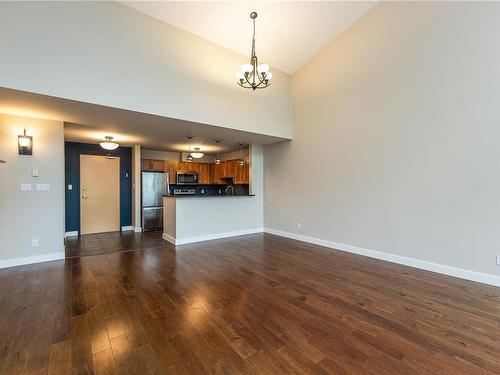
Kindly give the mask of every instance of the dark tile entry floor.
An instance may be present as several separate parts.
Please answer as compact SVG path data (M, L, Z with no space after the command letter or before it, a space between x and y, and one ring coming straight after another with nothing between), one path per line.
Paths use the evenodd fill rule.
M157 231L141 233L137 233L130 231L124 232L113 232L85 235L77 237L70 237L65 239L65 246L66 258L78 257L127 251L138 250L162 246L166 243L162 238L162 231Z

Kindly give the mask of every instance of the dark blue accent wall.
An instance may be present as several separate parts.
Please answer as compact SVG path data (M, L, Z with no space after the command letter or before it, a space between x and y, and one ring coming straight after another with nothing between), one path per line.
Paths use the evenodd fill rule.
M70 142L65 142L65 217L66 231L76 231L80 232L80 155L106 155L110 152L104 150L97 144L93 144ZM120 226L128 226L132 225L132 185L131 181L132 159L132 152L131 148L125 147L120 147L112 152L112 156L120 157ZM73 186L73 190L68 190L69 183Z

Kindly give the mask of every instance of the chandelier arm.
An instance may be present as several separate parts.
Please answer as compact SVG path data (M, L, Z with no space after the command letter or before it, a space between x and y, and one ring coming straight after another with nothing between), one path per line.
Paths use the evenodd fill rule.
M266 88L268 85L265 81L266 81L264 77L264 79L261 79L257 76L258 77L260 82L259 83L259 84L255 86L258 87L262 85L262 84L266 84Z
M245 78L246 82L252 87L253 87L253 85L248 79L248 77L251 75L247 74L246 73Z
M251 88L253 87L246 86L243 84L239 82L238 81L238 85L239 85L244 88Z
M270 83L265 86L260 87L256 87L256 89L264 89L270 86L272 84Z
M244 88L252 88L254 87L250 86L245 85L245 82L241 83L242 82L238 82L238 86L239 85Z

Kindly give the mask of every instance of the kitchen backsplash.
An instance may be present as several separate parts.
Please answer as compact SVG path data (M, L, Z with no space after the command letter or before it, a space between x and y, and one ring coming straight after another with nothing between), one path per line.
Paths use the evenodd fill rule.
M196 189L196 195L219 195L219 190L222 194L226 194L225 191L228 186L233 186L234 190L234 195L249 195L249 184L232 184L230 185L169 185L170 194L173 195L174 193L174 189ZM229 190L229 194L231 194L231 190Z

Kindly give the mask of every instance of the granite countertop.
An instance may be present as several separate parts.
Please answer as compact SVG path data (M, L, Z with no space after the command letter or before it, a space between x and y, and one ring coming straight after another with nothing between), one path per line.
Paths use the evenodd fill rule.
M255 196L255 194L237 195L212 195L204 194L184 195L168 195L164 194L163 197L170 198L223 198L244 197L251 197Z

